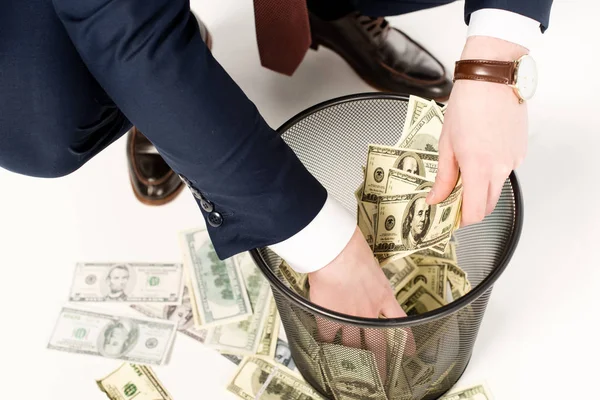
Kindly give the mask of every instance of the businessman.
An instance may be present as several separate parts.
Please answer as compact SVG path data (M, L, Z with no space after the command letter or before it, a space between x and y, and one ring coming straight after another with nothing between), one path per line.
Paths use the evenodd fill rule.
M74 171L135 126L136 137L131 139L132 182L150 202L172 194L179 179L193 191L219 257L224 258L255 247L270 246L298 271L309 273L312 301L339 312L366 317L398 317L404 315L353 218L306 169L282 139L269 127L253 104L211 55L208 30L189 10L189 0L7 0L0 14L0 166L17 173L40 177L61 177ZM263 66L285 74L292 75L309 47L328 46L342 56L364 80L381 89L449 100L440 145L439 173L427 201L433 205L448 196L461 170L464 187L463 224L477 223L494 209L507 175L521 163L526 153L527 127L527 101L535 84L531 58L515 71L515 62L528 53L533 39L548 28L551 0L465 0L464 19L470 30L454 74L454 86L443 67L430 53L399 30L392 28L383 17L408 13L450 2L443 0L287 0L255 0L256 34ZM168 168L150 165L159 156Z

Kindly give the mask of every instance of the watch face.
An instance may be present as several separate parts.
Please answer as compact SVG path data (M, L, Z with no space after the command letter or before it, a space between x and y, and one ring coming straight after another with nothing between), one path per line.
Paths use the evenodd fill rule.
M516 74L516 80L515 85L520 94L523 99L527 100L533 97L537 87L537 70L535 62L532 57L526 55L520 58Z

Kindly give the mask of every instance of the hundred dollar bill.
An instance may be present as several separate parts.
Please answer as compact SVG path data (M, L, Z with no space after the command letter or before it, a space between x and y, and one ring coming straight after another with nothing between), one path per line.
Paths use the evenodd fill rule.
M401 363L404 353L408 336L406 331L400 328L388 329L386 333L387 341L387 359L388 371L387 380L385 386L387 389L388 399L409 400L413 399L411 389Z
M472 387L460 389L454 389L449 393L443 396L440 400L492 400L492 397L489 391L487 391L484 385L480 384Z
M178 331L202 343L204 342L207 333L207 329L195 329L193 317L193 307L190 295L190 291L186 284L183 291L182 303L179 305L138 304L130 305L133 309L151 318L158 318L168 320L176 323Z
M174 340L177 329L176 325L170 321L156 320L110 315L70 308L63 308L61 312L47 347L54 350L120 359L126 361L140 364L157 365L165 364Z
M256 353L259 345L261 337L268 315L272 295L269 284L251 258L249 257L237 258L237 260L241 261L239 265L254 314L244 320L224 325L220 325L209 329L205 343L206 345L223 353L239 355L251 355Z
M183 268L181 264L141 263L77 263L75 270L69 297L69 302L121 302L177 304L181 303L181 296L183 288Z
M398 300L401 306L408 316L423 314L432 310L443 307L444 303L439 300L436 295L430 292L423 282L419 282L412 287L404 296L404 297Z
M420 176L430 180L434 180L437 174L438 164L438 153L410 149L370 144L368 150L367 164L362 199L364 201L376 203L378 196L385 194L387 179L390 168L394 168Z
M192 298L195 304L195 324L198 329L240 321L245 319L252 314L252 310L239 268L232 257L224 260L220 260L210 240L208 232L203 229L195 229L179 233L184 257L184 266L187 270L192 291Z
M290 399L299 400L325 400L322 396L299 376L282 365L263 357L257 356L246 356L240 364L233 378L226 389L244 400L268 399L271 400L286 400Z
M275 356L273 357L274 361L285 366L292 371L297 372L296 366L292 356L290 348L288 342L278 338Z
M426 395L433 393L446 391L447 385L451 384L449 380L450 375L454 369L457 363L455 360L445 371L430 384L426 392Z
M296 272L284 259L280 265L279 270L281 274L288 283L291 289L301 296L308 297L307 282L308 284L308 275Z
M416 191L410 194L385 196L379 196L378 207L379 211L377 229L375 233L375 241L374 252L396 252L407 255L449 239L453 231L455 218L461 203L462 193L462 184L459 184L445 200L437 204L431 205L426 203L427 191Z
M435 295L437 300L442 304L446 304L447 274L447 268L445 264L441 265L420 265L418 268L418 273L413 277L412 282L414 286L419 282L423 282L431 294Z
M131 363L124 363L116 370L106 377L96 381L100 389L112 400L126 400L130 399L141 400L171 400L172 398L153 372L150 367Z
M377 366L376 360L374 355L371 351L347 347L335 344L323 343L322 346L323 356L327 361L324 367L330 386L336 400L364 399L383 400L387 400L384 388Z
M446 262L448 279L453 289L453 297L456 299L456 295L461 296L467 293L470 288L470 282L468 284L467 273L455 264L450 262Z
M413 95L409 96L409 100L407 108L407 113L404 124L403 129L403 135L407 134L412 126L417 122L421 115L423 110L427 108L430 102L423 98Z
M278 341L278 336L280 328L281 322L274 298L271 295L271 300L269 306L268 313L264 328L261 334L260 340L256 354L273 358L274 357Z
M372 219L374 215L368 215L365 209L365 204L372 204L361 201L362 193L362 186L355 192L355 196L357 203L357 224L367 243L372 249L374 242L374 228Z
M430 179L394 168L390 168L389 171L387 183L384 195L396 195L409 193L415 191L425 190L429 191L433 185L435 181Z
M449 261L457 264L456 248L456 244L452 242L449 242L445 252L442 254L435 252L430 249L426 249L420 250L414 253L410 256L413 260L418 265L422 263L431 264L433 259L436 262L440 262Z
M437 104L431 101L426 108L421 111L419 118L411 127L408 132L403 134L395 147L408 148L425 151L439 152L439 141L444 120L444 116Z
M403 258L396 256L394 256L387 259L383 262L380 265L390 284L396 295L408 282L409 282L419 273L418 269L415 263L408 258Z

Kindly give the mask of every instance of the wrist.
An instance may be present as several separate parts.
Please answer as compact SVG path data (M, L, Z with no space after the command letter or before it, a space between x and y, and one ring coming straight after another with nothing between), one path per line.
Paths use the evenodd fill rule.
M472 36L467 39L460 58L461 60L472 59L497 60L500 61L512 61L516 60L522 56L529 53L528 49L517 44L493 37L481 36Z

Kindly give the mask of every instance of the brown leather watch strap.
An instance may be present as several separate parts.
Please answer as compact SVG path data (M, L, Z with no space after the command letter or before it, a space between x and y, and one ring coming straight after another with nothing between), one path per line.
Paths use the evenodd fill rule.
M515 62L509 61L483 60L460 60L456 62L454 74L454 80L461 79L467 79L491 82L505 84L509 85L513 83L515 67L516 66Z

